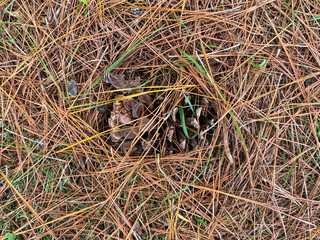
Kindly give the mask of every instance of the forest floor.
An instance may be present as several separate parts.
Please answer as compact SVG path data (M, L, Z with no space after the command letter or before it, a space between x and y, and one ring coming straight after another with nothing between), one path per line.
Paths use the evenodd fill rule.
M320 2L308 0L285 1L269 0L264 1L152 0L139 1L71 0L66 1L20 0L0 0L0 239L155 239L320 239L320 52Z

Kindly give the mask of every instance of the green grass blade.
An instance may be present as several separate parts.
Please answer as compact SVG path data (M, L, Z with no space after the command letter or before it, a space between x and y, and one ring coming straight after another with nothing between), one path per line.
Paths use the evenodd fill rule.
M205 167L197 177L188 185L180 191L168 197L163 200L164 201L168 200L176 196L184 191L194 183L203 173L207 168L210 162L211 161L208 161Z
M82 42L81 40L77 45L71 57L68 65L66 77L68 83L69 75L70 67L73 59L76 53Z
M84 15L86 15L88 11L88 2L85 0L80 0L79 3L78 11L80 11L82 3L86 5L86 9L84 13Z
M320 20L320 16L318 16L314 18L308 20L308 22Z
M197 132L193 135L195 136L190 137L187 130L185 119L184 111L182 107L181 108L181 104L178 105L180 105L179 108L179 114L181 121L182 129L185 135L188 139L192 139L196 137L198 135L199 131L198 129Z
M199 218L195 217L194 216L194 220L200 223L201 224L202 224L207 228L205 221Z
M250 62L254 67L259 68L260 68L266 64L266 58L264 56L258 55L254 57L252 57L246 54L239 51L237 51L230 49L220 47L212 45L207 45L208 47L213 48L224 50L237 53L241 54L249 58L250 58ZM260 64L256 64L252 61L257 58L261 58L263 59L261 63Z
M246 149L248 149L246 145L245 141L242 135L239 127L234 116L232 111L230 109L230 114L236 127L238 134L239 134L242 141Z
M26 43L33 52L37 55L38 55L38 58L41 64L53 82L57 88L59 92L67 102L69 104L70 104L69 101L63 93L61 89L57 83L49 70L40 54L40 52L36 51L36 47L29 35L27 31L26 33L29 40L32 45L31 47L27 40Z
M250 62L255 68L260 68L266 64L266 58L263 56L257 56L255 57L259 57L263 58L263 60L260 64L256 64L252 61L256 58L252 58L251 57Z
M289 170L289 171L286 176L284 184L284 188L285 188L289 177L291 173L293 168L296 164L296 163L299 158L301 154L301 152L295 159Z
M199 65L197 61L196 61L190 56L185 52L184 51L180 49L180 50L189 60L193 62L204 76L206 76L207 79L211 82L208 76L201 66Z
M104 75L101 76L92 86L89 90L89 92L96 86L106 74L110 73L111 70L116 66L130 53L137 47L149 38L161 30L166 24L164 24L158 29L142 40L135 45L130 49L122 56L113 64L108 68Z
M185 98L190 108L195 115L195 113L194 107L188 98L184 95Z
M238 132L243 143L246 149L248 149L247 148L246 144L242 135L239 127L237 123L233 113L221 89L215 81L215 83L220 93L219 95L223 100L227 106L230 112L230 114L236 127L237 131ZM212 82L205 71L203 69L198 63L197 61L196 61L190 56L185 52L182 49L181 51L187 58L193 62L204 76L207 77L208 80L211 84ZM179 108L179 114L180 112L180 106ZM181 117L181 114L180 115Z
M170 74L171 72L167 73L164 73L156 76L150 79L137 87L137 89L143 87L147 84L155 79L164 75ZM130 90L128 92L129 95L133 90L134 89Z

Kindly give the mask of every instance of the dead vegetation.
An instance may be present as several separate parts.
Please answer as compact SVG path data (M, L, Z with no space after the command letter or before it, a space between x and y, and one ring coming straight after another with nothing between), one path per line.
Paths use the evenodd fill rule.
M0 165L0 239L320 239L320 142L319 98L320 94L320 33L319 1L298 0L294 1L157 1L39 1L4 0L0 4L0 136L1 140Z

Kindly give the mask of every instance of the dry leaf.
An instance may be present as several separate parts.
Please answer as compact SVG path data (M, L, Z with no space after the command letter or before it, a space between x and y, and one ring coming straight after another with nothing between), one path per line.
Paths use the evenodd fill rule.
M129 127L122 127L121 130L121 136L122 136L127 139L131 139L135 138L138 134L138 130L137 128Z
M152 109L153 98L149 95L147 94L142 95L138 96L139 100L144 103L151 109Z
M186 139L182 140L180 142L180 146L184 151L186 147Z
M112 74L108 74L106 77L106 81L109 83L111 83L113 87L119 90L119 89L123 89L127 88L126 82L125 79L125 75L123 74L116 75Z
M131 145L132 141L123 141L121 144L121 149L125 151L129 150L131 147ZM134 150L133 148L132 150Z
M108 120L108 123L110 127L111 128L115 128L117 126L118 122L117 116L116 116L113 112Z
M111 133L111 140L114 142L118 142L122 137L122 136L121 132L117 131L115 131Z
M126 109L131 111L132 109L136 104L137 103L133 100L135 99L129 98L127 98L123 100L123 104Z
M122 124L127 124L131 122L132 120L132 118L130 116L122 114L119 114L119 122Z
M135 118L141 118L143 114L144 110L144 104L140 102L140 103L135 104L135 105L132 109L132 116Z
M151 131L154 127L155 126L154 121L153 121L150 119L146 117L141 119L140 119L137 124L138 127L145 132Z
M123 108L123 105L122 101L115 101L113 104L113 112L116 114L120 113ZM119 96L115 97L118 98L122 97L122 95L121 95Z

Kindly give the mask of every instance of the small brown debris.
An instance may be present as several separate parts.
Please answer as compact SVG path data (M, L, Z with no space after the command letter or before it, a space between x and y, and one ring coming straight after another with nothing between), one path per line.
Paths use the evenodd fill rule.
M129 141L123 141L121 144L121 149L125 151L128 151L131 147L131 143L133 142Z
M128 87L131 88L138 88L141 84L140 77L139 77L135 78L135 79L136 80L128 82Z
M172 142L172 137L174 133L174 129L175 130L173 125L172 124L169 128L167 137L168 137L169 142Z
M208 99L204 97L204 98L201 99L201 104L205 109L209 103L209 100Z
M205 139L204 134L204 130L201 130L199 134L199 139L204 140Z
M139 240L143 239L139 236L143 233L142 232L141 225L139 221L138 219L133 228L133 231L132 232L135 238L135 239Z
M226 155L232 165L234 164L234 160L231 153L229 145L228 132L227 126L225 123L223 126L223 142L225 150Z
M202 107L198 107L200 108L197 108L196 113L198 120L200 118L202 111Z
M192 150L195 151L193 150L198 150L199 148L198 142L194 137L191 141Z
M175 107L172 111L172 118L175 123L176 121L176 116L178 111L178 107Z
M139 88L135 88L137 89L132 89L131 94L138 94L143 92L143 90Z
M113 112L116 114L120 113L123 108L123 104L122 101L115 101L113 104ZM117 98L120 98L120 96L117 96Z
M184 151L186 148L186 139L181 140L178 142L180 142L180 146Z
M194 118L190 117L192 118L187 118L186 121L187 125L191 125L193 127L197 129L199 128L199 126L198 122L196 118Z
M215 124L215 120L213 119L211 119L208 124L211 126L213 126Z

